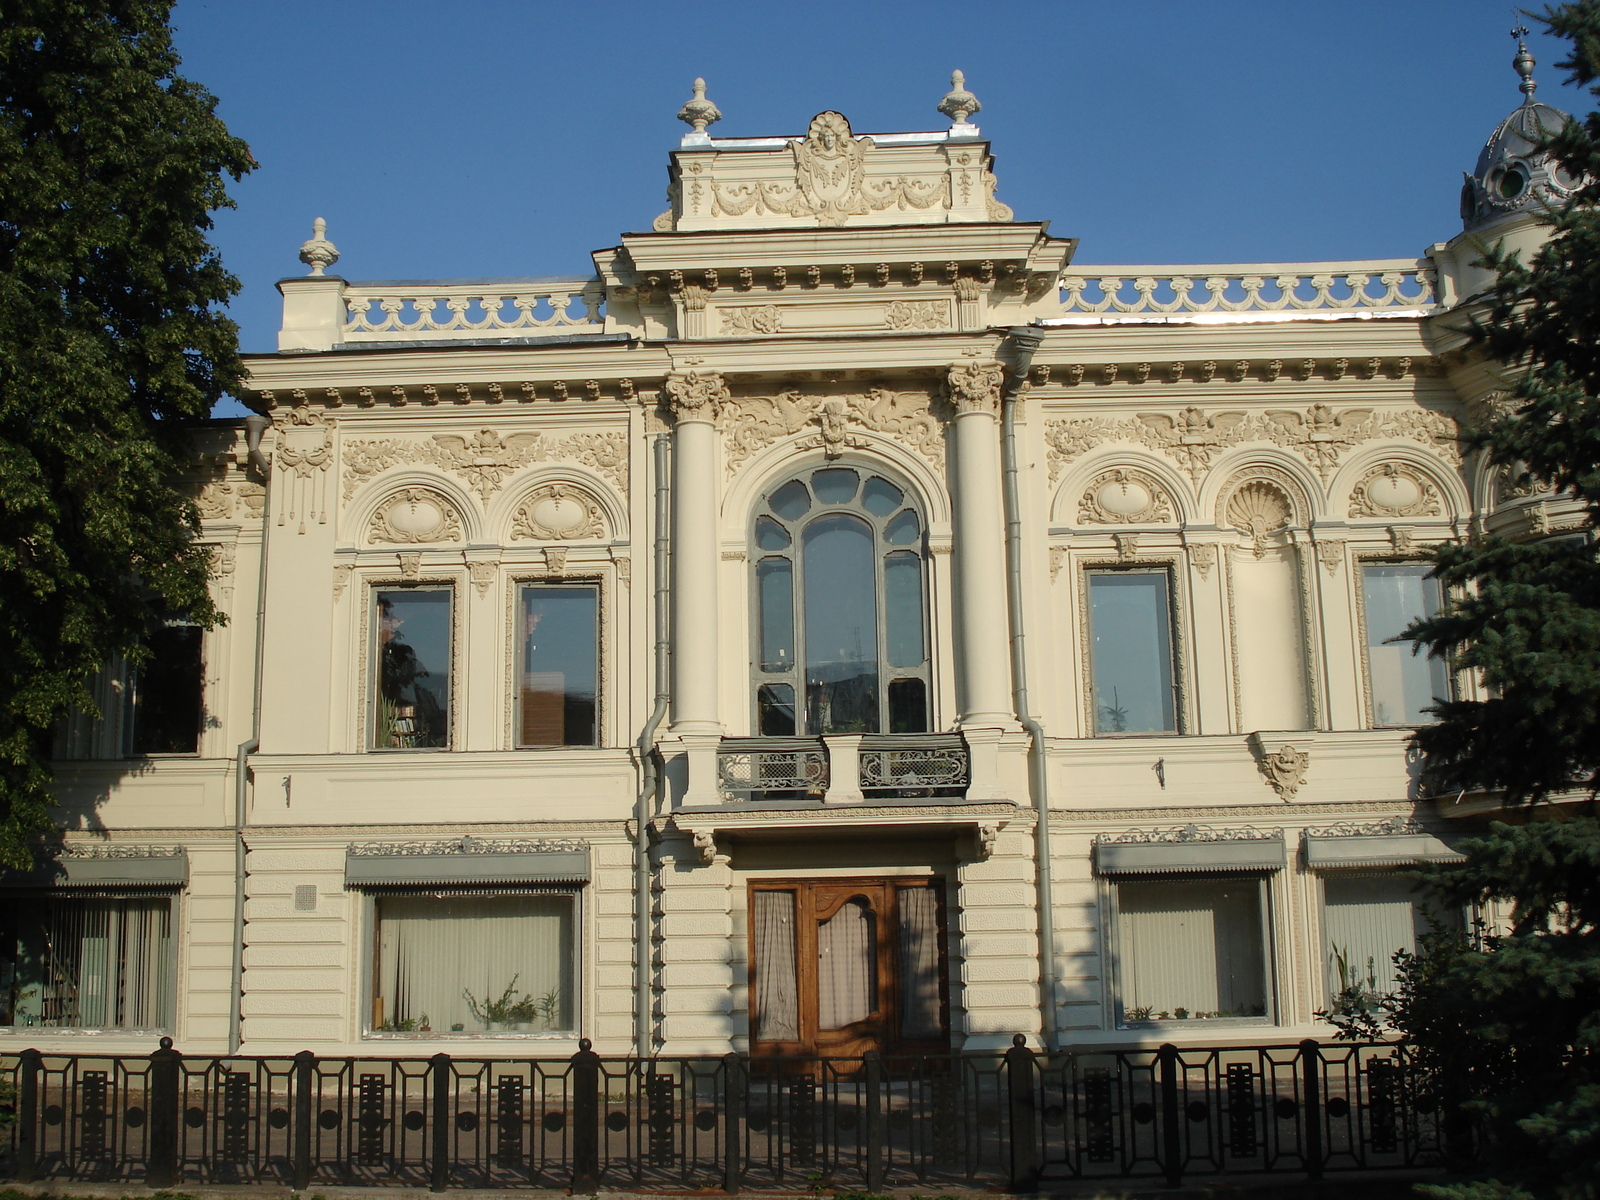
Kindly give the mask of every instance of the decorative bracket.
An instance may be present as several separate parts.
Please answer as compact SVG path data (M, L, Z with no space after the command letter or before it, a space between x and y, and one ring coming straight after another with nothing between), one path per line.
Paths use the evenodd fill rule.
M1266 780L1284 801L1291 801L1304 781L1309 765L1309 750L1295 746L1295 741L1305 745L1311 740L1308 733L1274 732L1257 731L1249 735L1250 745L1257 758L1258 766Z

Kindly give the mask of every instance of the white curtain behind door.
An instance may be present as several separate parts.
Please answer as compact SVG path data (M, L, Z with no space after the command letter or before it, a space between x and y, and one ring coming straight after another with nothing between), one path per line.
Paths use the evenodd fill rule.
M876 941L875 916L863 899L848 901L832 918L818 924L818 975L819 1029L835 1030L868 1018L876 1008Z
M939 951L937 920L937 898L933 887L907 887L898 889L899 913L899 979L901 1003L900 1032L904 1038L931 1038L941 1035Z
M798 986L796 975L795 912L795 893L786 891L758 891L754 893L755 1002L756 1020L755 1039L766 1041L795 1041L799 1039Z

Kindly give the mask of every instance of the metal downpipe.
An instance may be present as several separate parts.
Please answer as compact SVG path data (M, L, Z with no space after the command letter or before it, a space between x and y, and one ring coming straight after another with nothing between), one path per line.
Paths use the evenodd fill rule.
M1042 331L1025 327L1012 329L1008 335L1013 351L1013 365L1002 394L1001 448L1007 572L1008 616L1014 701L1018 718L1030 735L1029 764L1030 787L1036 813L1035 837L1036 897L1040 975L1041 1036L1047 1051L1054 1053L1061 1050L1055 994L1057 979L1053 932L1053 879L1051 870L1048 777L1044 728L1031 712L1027 673L1022 595L1022 538L1015 423L1016 406L1034 354L1043 338Z
M260 449L260 441L271 420L258 414L244 418L248 459L262 475L264 487L255 632L255 658L250 737L237 746L235 758L235 787L233 820L235 888L231 961L228 1055L237 1055L242 1042L242 989L245 907L246 851L244 832L248 795L248 757L259 748L264 656L264 623L268 566L267 544L270 530L271 465Z
M659 780L654 750L656 734L668 708L670 676L669 591L668 582L670 493L666 434L657 434L652 449L655 484L653 573L654 593L654 705L636 742L641 780L635 810L636 835L635 860L636 923L635 974L636 1005L635 1020L636 1055L649 1058L652 1045L652 1001L650 984L651 922L649 823Z

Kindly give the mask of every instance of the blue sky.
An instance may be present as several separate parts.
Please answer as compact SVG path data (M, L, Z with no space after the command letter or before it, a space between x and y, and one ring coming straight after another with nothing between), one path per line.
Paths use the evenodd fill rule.
M716 136L796 134L823 108L842 110L859 133L944 127L935 108L957 66L985 107L975 119L994 144L1000 197L1023 219L1050 219L1053 233L1081 238L1080 264L1288 261L1414 255L1457 232L1459 179L1496 123L1518 103L1508 7L1496 0L1206 2L1051 0L863 0L553 3L546 0L319 0L180 0L173 16L184 73L211 88L231 129L249 142L261 168L231 189L239 208L218 215L214 239L244 287L232 308L246 351L274 350L280 310L276 279L305 272L295 254L319 214L343 256L335 271L353 279L587 274L590 252L648 224L664 206L667 153L686 129L673 118L698 74L725 115ZM1540 100L1587 112L1588 97L1557 82L1564 44L1534 33Z

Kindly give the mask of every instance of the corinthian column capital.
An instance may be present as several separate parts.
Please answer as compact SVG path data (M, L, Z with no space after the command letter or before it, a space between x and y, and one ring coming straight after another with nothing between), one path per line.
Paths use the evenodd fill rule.
M958 416L974 413L999 414L1003 374L1003 368L996 362L971 359L952 365L947 374L947 387Z
M729 403L731 398L723 379L718 373L689 370L668 375L665 384L671 410L679 421L692 420L713 421L723 405Z

